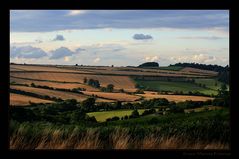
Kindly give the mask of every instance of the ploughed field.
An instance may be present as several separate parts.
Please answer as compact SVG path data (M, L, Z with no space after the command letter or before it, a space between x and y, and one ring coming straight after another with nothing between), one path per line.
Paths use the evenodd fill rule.
M135 93L137 90L136 85L137 83L144 87L144 89L154 91L179 91L186 92L195 90L207 94L215 94L217 89L220 85L220 81L217 86L213 86L215 82L213 78L217 75L217 72L190 68L184 68L180 67L176 68L164 67L155 69L151 68L123 67L92 66L78 66L44 65L28 65L10 64L10 75L11 89L21 90L26 92L30 92L44 96L64 99L75 99L78 101L82 101L92 96L97 97L96 102L114 102L118 101L127 102L136 102L144 99L163 98L176 102L185 100L204 101L211 98L207 97L197 96L175 95L164 95L156 93L157 94L152 94L145 92L145 94L139 94ZM11 105L27 105L30 101L36 103L41 102L43 103L49 100L42 99L24 94L24 98L20 98L16 99L17 94L14 94L14 98L10 98L11 102ZM100 88L96 88L84 82L84 79L91 79L98 80L100 84L100 87L106 87L110 84L114 85L114 92L102 92ZM171 77L176 79L179 78L195 78L196 82L195 84L175 81L162 81L157 79L162 77L165 78ZM54 89L44 88L38 88L30 86L33 83L38 86L46 86ZM58 90L56 89L64 89L69 90L76 89L80 89L79 93L70 91ZM205 80L208 87L204 88L198 86L196 83L199 83L205 84ZM145 76L151 80L137 80L134 78L144 78Z
M198 96L182 95L169 95L161 94L157 94L153 92L147 91L145 91L145 94L136 94L141 96L145 97L143 98L147 100L157 98L165 98L169 101L173 101L177 102L189 100L196 101L205 101L214 99L210 97Z
M38 98L28 96L19 94L11 93L10 94L10 105L15 105L22 106L29 105L29 102L36 103L50 103L53 101L47 100L46 100Z

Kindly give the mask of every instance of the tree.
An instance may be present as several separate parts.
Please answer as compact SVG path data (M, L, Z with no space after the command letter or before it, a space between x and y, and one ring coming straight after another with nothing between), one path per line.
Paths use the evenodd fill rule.
M113 84L108 84L107 87L107 91L109 92L113 92L114 86Z
M86 85L87 81L87 78L85 76L84 78L84 82Z
M117 101L116 104L116 109L121 109L122 108L122 104L121 101Z
M137 82L135 85L135 88L140 88L140 86Z
M95 111L96 107L95 106L95 98L89 97L91 98L89 98L85 100L81 103L82 108L88 112L91 111Z
M135 109L131 114L132 119L133 118L135 118L139 117L139 113L137 109Z
M218 91L218 96L220 97L224 97L227 93L227 87L225 83L224 82L221 86L221 87Z
M37 86L33 83L31 83L31 87L35 87Z

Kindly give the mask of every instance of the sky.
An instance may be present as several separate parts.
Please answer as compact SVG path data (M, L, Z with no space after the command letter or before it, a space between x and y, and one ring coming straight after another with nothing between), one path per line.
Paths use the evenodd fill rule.
M225 66L229 64L229 10L10 10L10 62L19 63L49 64L72 65L77 64L81 65L128 66L136 66L145 62L158 62L160 66L167 66L179 62L191 62L207 64L215 64Z

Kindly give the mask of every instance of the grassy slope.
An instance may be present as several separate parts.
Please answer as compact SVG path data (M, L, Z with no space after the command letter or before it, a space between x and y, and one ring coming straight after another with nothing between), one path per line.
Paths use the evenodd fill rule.
M208 94L210 94L208 95L217 93L217 91L208 89L207 88L203 88L191 83L182 82L178 82L160 81L142 81L138 80L135 82L147 88L158 91L183 91L184 93L188 93L190 91L198 91L202 93Z
M221 82L216 79L195 79L195 82L198 83L205 84L206 86L207 87L211 89L216 90L220 89L220 88L222 84L222 82ZM217 83L217 85L214 84Z
M177 66L167 66L163 67L159 67L159 69L163 70L167 70L178 71L182 69L183 69L183 67Z
M115 110L113 111L108 111L96 112L86 113L90 116L95 116L96 120L99 122L104 122L107 118L111 118L115 116L120 117L120 118L126 116L124 115L129 115L127 116L131 115L131 114L133 110ZM138 111L140 115L144 112L145 109L139 109Z

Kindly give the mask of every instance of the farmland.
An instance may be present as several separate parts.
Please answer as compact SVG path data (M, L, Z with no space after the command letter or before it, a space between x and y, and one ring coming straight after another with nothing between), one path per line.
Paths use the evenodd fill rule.
M124 101L129 102L134 101L140 99L140 96L126 94L124 93L115 93L99 92L94 92L82 91L84 94L89 95L96 95L98 97L104 98L111 99L119 101Z
M36 103L51 103L52 101L40 99L38 98L27 96L18 94L10 93L10 105L15 105L22 106L29 105L29 102Z
M145 94L137 94L139 95L143 97L145 97L143 98L147 100L149 99L160 98L164 98L170 101L174 101L176 102L189 100L196 101L204 101L211 100L214 98L200 96L196 96L182 95L171 95L157 94L153 94L146 91L145 90Z
M167 149L178 148L201 149L229 149L230 138L229 135L228 102L226 97L224 101L217 97L218 91L221 87L222 83L217 80L215 72L188 68L170 66L163 68L111 67L84 66L24 65L10 65L10 111L11 115L10 126L10 149L40 149L44 148L49 149L55 148L60 149L97 149L158 149L162 148ZM46 139L50 136L49 140Z
M11 86L12 89L20 90L28 92L30 92L45 96L56 97L60 98L64 100L69 99L77 99L78 101L82 101L88 98L88 96L81 94L74 93L68 92L66 92L51 90L39 88L37 88L22 86ZM112 102L112 100L100 99L101 98L97 99L98 101L107 102L107 101Z
M208 95L212 94L216 94L217 92L217 90L210 89L201 87L193 83L184 82L170 81L152 81L140 80L136 80L136 84L137 83L143 87L143 88L147 90L162 91L181 91L185 93L188 93L190 91L192 92L197 91Z
M97 121L102 122L106 121L107 118L111 118L115 116L120 117L120 118L126 116L126 115L129 116L132 112L134 110L120 110L116 111L108 111L96 112L88 113L89 116L93 116L95 117ZM139 114L142 114L145 109L139 109L138 112L139 110Z

